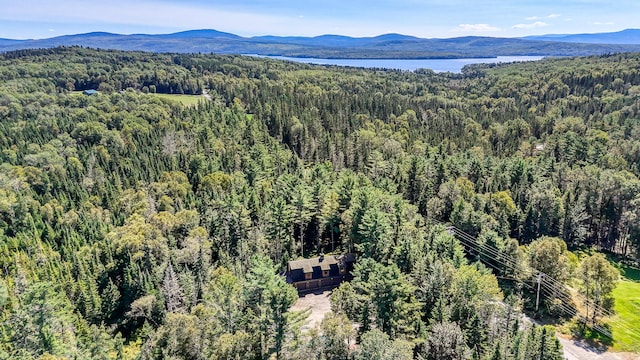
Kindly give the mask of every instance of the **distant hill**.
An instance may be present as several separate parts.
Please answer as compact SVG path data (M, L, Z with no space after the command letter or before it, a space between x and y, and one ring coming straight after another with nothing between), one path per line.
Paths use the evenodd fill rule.
M595 42L596 34L584 34L590 38L581 42L568 40L570 36L579 37L584 35L550 35L534 38L525 38L463 37L443 39L427 39L398 34L385 34L380 36L355 38L337 35L325 35L314 37L295 37L261 36L249 38L214 30L203 29L156 35L142 34L125 35L102 32L95 32L34 40L20 40L0 39L0 51L7 51L30 48L48 48L60 46L80 46L96 48L124 50L137 50L155 52L239 54L273 55L299 57L340 58L455 58L529 55L542 56L576 56L620 52L640 52L640 30L627 30L619 33L599 34L602 42ZM623 42L637 39L629 44ZM603 43L608 38L610 42Z
M275 43L281 43L302 45L309 46L336 47L352 47L373 46L391 42L409 42L418 40L426 40L410 36L398 34L386 34L381 36L356 38L339 35L323 35L315 37L289 37L267 36L253 37L252 39L260 41L265 41Z
M169 34L163 35L149 35L153 37L166 38L225 38L240 39L241 37L237 35L220 31L208 29L203 29L199 30L191 30Z
M2 39L0 39L0 40L0 48L3 45L9 45L16 44L21 42L21 40Z
M530 36L522 39L534 40L579 43L602 44L640 44L640 29L627 29L618 32L583 34L568 34L570 35L555 34L536 36Z

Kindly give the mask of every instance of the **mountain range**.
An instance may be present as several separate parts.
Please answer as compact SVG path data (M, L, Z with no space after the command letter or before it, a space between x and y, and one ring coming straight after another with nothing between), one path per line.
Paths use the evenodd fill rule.
M149 51L154 52L239 54L272 55L298 57L343 58L455 58L529 55L540 56L566 56L589 55L620 52L640 52L640 29L629 29L613 33L532 36L523 38L505 38L472 36L438 39L429 39L397 34L388 34L372 37L362 37L358 38L336 35L325 35L314 37L293 37L271 36L244 37L229 33L206 29L185 31L169 34L136 34L128 35L100 32L61 36L44 39L26 40L0 39L0 52L30 48L47 48L61 46L79 46L108 49Z
M636 29L627 29L618 32L577 34L555 34L536 36L529 36L522 39L536 40L561 42L580 43L605 44L640 44L640 30Z

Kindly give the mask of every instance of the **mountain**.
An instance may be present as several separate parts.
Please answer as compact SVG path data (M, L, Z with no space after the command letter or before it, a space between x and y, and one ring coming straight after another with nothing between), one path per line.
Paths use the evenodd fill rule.
M0 38L0 47L4 45L10 45L17 44L24 41L26 40L20 40L8 39Z
M198 30L191 30L169 34L163 35L149 35L153 37L168 38L179 38L183 39L194 38L223 38L240 39L241 37L237 35L220 31L208 29L202 29Z
M368 37L356 38L339 35L324 35L313 37L290 37L264 36L254 37L251 39L276 43L281 43L302 45L311 46L336 47L347 47L370 46L387 42L408 42L414 40L422 40L418 38L410 36L398 34L386 34L373 37Z
M618 32L600 33L572 34L553 34L537 36L529 36L522 39L534 40L579 43L602 44L640 44L640 29L627 29Z
M33 40L20 40L0 39L0 51L7 51L30 48L48 48L62 46L81 46L95 48L157 52L277 55L297 57L342 58L454 58L528 55L547 56L568 56L595 55L607 53L640 51L640 40L627 44L621 41L629 41L640 36L639 30L629 30L618 33L606 34L599 34L601 41L612 39L606 43L594 41L596 34L585 34L590 38L581 42L567 40L569 36L578 37L583 35L550 35L537 38L510 38L476 37L472 36L442 39L427 39L399 34L386 34L378 36L357 38L338 35L325 35L313 37L289 37L271 36L243 37L233 34L214 30L202 29L159 35L141 34L124 35L105 32L95 32Z

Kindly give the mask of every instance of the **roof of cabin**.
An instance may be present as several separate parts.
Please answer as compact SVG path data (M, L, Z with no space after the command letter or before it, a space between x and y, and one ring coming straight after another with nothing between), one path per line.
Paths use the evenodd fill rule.
M289 261L289 270L303 270L304 273L313 273L313 267L319 267L323 270L329 270L331 265L344 266L348 263L351 263L355 261L355 257L354 254L348 253L349 254L331 255L327 255L319 257Z

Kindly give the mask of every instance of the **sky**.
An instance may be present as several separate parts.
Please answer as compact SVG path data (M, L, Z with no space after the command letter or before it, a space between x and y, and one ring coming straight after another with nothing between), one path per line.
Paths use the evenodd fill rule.
M269 35L290 36L311 36L334 34L361 37L392 33L398 33L426 38L444 38L473 35L479 36L516 37L530 35L608 32L640 27L640 0L396 0L392 1L370 0L107 0L0 0L0 38L19 39L34 39L97 31L104 31L123 34L145 33L150 34L161 34L194 29L213 29L245 36Z

